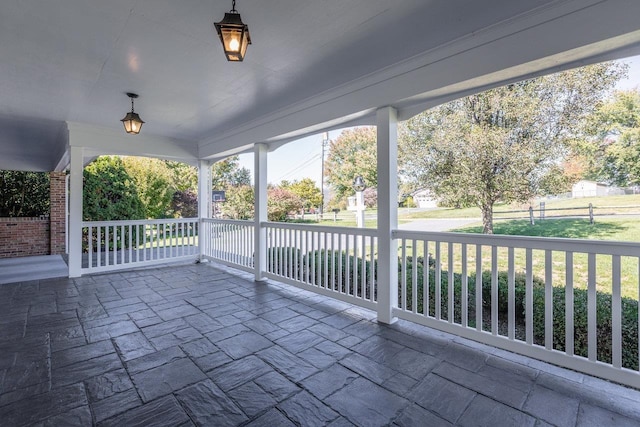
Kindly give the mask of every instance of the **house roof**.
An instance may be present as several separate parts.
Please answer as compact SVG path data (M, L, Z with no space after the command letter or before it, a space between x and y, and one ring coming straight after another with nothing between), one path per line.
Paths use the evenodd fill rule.
M154 155L154 138L181 148L155 154L175 158L213 159L246 150L259 141L269 143L272 148L302 136L349 125L375 123L375 109L394 105L401 120L444 101L522 78L603 60L640 53L640 3L621 0L493 0L489 3L472 0L314 0L239 0L236 7L253 36L244 63L227 63L213 26L231 8L231 2L190 0L178 2L163 0L62 0L55 2L25 0L4 3L0 20L0 169L50 170L67 166L69 145L91 145L95 133L102 140L118 140L113 151L134 154ZM125 92L137 92L136 110L146 122L141 136L123 139L120 120L131 106ZM94 152L104 151L112 145L95 143Z

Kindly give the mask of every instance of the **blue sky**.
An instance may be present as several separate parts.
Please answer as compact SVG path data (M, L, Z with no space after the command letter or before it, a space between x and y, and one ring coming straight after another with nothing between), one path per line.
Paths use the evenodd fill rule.
M304 138L287 144L268 154L268 165L267 174L269 183L277 184L284 180L291 181L309 177L315 180L319 188L321 180L321 166L322 132L320 134ZM620 60L630 65L627 79L619 82L616 88L623 90L637 88L640 84L640 56ZM241 166L246 167L253 173L253 153L239 155ZM340 133L340 129L329 133L329 139L336 139Z

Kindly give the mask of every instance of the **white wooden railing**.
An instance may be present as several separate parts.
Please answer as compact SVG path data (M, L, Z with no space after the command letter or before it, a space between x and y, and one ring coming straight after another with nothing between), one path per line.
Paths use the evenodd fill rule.
M82 222L83 249L82 272L87 273L114 270L161 263L183 259L193 259L198 253L198 219L129 220L118 221Z
M253 271L254 259L254 221L234 220L202 219L202 253L205 258L212 260L247 271Z
M287 283L344 301L368 308L375 309L377 302L377 286L375 266L377 259L377 239L375 230L341 227L323 227L271 222L267 222L260 225L266 229L267 237L267 267L266 276Z
M374 310L378 309L378 286L390 286L398 295L398 305L390 308L394 316L532 357L636 387L640 387L639 355L640 329L637 302L640 297L640 245L635 243L566 239L421 232L395 230L387 244L398 243L399 277L397 284L377 277L378 240L374 229L314 226L299 224L265 222L260 224L266 235L266 269L259 275ZM162 262L196 255L254 273L255 241L254 222L210 219L175 220L83 222L85 253L83 270L88 272L117 269Z
M540 359L637 387L640 383L638 368L638 331L640 327L637 308L640 286L640 247L637 243L505 236L486 236L470 234L394 231L393 237L399 241L400 265L399 302L393 313L398 317ZM484 275L482 291L477 293L476 278ZM629 298L622 298L623 289Z

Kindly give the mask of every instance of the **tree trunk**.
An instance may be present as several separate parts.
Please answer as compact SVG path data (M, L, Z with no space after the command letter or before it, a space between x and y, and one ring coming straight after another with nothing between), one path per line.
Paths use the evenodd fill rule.
M493 234L493 204L489 204L491 205L486 205L481 207L482 214L483 228L483 234Z

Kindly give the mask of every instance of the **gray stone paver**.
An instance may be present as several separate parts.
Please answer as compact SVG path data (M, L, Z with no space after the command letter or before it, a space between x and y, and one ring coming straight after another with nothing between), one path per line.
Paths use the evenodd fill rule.
M402 321L390 326L378 324L374 312L274 282L256 284L250 275L207 265L180 265L90 276L72 280L64 278L0 285L0 425L205 425L279 426L420 425L625 426L640 425L640 392Z

